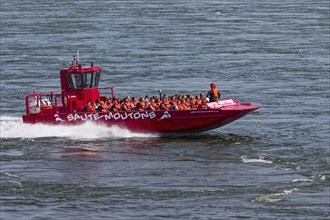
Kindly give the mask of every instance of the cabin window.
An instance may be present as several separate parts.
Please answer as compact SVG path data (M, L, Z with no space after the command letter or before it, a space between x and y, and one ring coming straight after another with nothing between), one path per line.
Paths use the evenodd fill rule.
M69 84L72 89L94 88L97 87L98 87L100 76L100 71L96 71L98 72L88 72L74 73L68 74L68 78Z
M78 89L83 88L83 78L81 73L74 73L73 75L72 73L73 84L75 89Z
M93 87L98 87L100 76L100 71L96 71L98 72L94 72L94 79L92 83Z

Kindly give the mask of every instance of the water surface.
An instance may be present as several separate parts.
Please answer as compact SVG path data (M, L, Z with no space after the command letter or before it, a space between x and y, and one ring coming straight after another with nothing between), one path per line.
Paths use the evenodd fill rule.
M1 219L244 219L327 219L329 215L330 194L329 185L330 100L329 45L329 1L290 0L286 1L217 1L213 0L151 1L136 0L126 1L13 1L1 2L1 90L1 145L0 149ZM165 94L197 94L207 91L211 81L217 84L223 98L231 97L243 102L251 102L264 106L250 115L222 128L203 133L162 136L156 134L136 133L114 127L108 128L88 123L74 128L42 125L24 125L20 117L25 111L25 95L33 91L46 91L59 89L59 69L68 65L76 50L80 50L81 61L87 65L91 62L103 68L101 86L115 86L116 96L132 96L157 95L160 88Z

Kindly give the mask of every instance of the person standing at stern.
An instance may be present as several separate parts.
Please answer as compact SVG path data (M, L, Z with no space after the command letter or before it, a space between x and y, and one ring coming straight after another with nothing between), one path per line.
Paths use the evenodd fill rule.
M210 85L211 89L208 92L207 97L211 98L210 99L210 102L214 102L220 99L220 94L216 87L216 84L212 83Z

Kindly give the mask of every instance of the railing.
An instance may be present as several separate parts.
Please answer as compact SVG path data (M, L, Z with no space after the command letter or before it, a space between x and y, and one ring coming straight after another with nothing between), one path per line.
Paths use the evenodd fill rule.
M70 112L73 111L72 103L69 100L76 96L73 94L68 93L68 94L64 93L64 91L60 90L56 90L54 91L48 92L34 93L27 95L25 100L26 102L26 114L28 115L33 114L37 114L41 112L47 112L51 111L58 112L59 108L63 106L63 103L66 108L68 108L66 110ZM103 87L97 89L102 90L102 95L104 95L113 98L114 96L114 91L113 87Z
M114 96L114 88L112 87L103 87L101 88L97 88L100 90L98 91L103 90L109 90L109 88L111 93L106 92L102 92L102 96L103 95L111 94L112 99Z
M37 93L35 93L27 95L25 100L26 102L26 114L28 115L32 114L36 114L44 110L56 109L61 106L62 106L62 100L60 104L58 99L62 99L62 97L61 90L54 90L56 91Z

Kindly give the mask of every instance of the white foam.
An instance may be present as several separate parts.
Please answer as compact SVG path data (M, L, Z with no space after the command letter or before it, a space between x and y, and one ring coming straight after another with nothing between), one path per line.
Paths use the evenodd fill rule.
M281 198L290 194L294 191L295 191L299 190L296 188L292 188L294 189L285 190L285 189L277 193L265 194L267 195L261 195L254 200L253 201L253 202L268 203L272 203L280 201L284 198Z
M5 172L4 175L5 176L16 178L19 178L17 175L11 174L7 172Z
M241 156L240 159L241 159L243 163L273 163L273 161L264 159L263 157L255 158L249 158L245 155Z
M295 179L291 182L299 182L303 183L308 182L315 182L311 179L305 178L298 178L300 179Z
M322 181L326 180L326 176L317 174L318 175L311 175L311 176L307 178L307 177L295 179L294 178L293 182L298 182L302 183L309 182Z
M103 125L96 124L92 122L87 122L83 124L74 126L53 125L37 124L24 124L21 118L18 117L2 116L0 118L0 134L1 138L31 138L54 137L63 137L73 139L88 139L111 138L142 138L157 137L157 134L144 133L140 133L132 132L127 129L123 129L116 126L110 127Z
M8 183L14 187L18 187L20 188L24 187L22 185L22 183L20 179L19 176L6 172L2 174L6 177L8 177Z
M10 183L15 186L21 188L23 187L21 181L11 180L9 180L9 184Z

